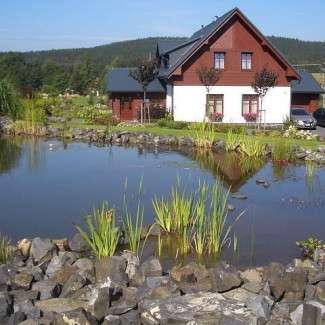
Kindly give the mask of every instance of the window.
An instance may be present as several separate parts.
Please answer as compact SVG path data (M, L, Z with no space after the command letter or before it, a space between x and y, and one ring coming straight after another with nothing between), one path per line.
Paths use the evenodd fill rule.
M211 117L211 115L215 115L222 116L223 114L223 101L224 97L223 95L209 94L208 96L207 94L208 109L208 113Z
M242 53L241 56L241 66L242 70L251 70L252 68L252 53Z
M223 70L225 67L225 53L223 52L216 52L215 55L215 69L219 70Z
M258 96L256 95L243 95L242 100L242 113L244 116L248 114L253 114L257 115L258 113Z

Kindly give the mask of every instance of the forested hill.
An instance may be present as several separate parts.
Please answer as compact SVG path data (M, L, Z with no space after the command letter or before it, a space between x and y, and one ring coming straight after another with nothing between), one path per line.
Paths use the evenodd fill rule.
M60 64L69 65L80 63L85 54L89 54L95 63L99 66L113 65L114 66L132 66L141 58L147 57L150 53L155 54L156 45L159 40L167 40L174 41L175 39L186 40L186 38L153 37L128 41L117 42L106 45L91 48L77 49L69 49L31 52L25 52L24 56L28 62L37 61L41 63L51 59ZM319 63L325 63L325 42L301 41L302 40L280 37L272 36L268 38L286 57L292 64Z

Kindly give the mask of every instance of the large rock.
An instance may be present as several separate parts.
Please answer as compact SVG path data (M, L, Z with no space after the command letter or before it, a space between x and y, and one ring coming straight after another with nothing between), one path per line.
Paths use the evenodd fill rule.
M77 272L83 277L89 281L89 283L95 283L96 280L95 275L95 271L94 264L90 259L86 258L83 258L79 259L72 265L77 268Z
M21 253L24 257L29 257L32 241L28 239L23 239L18 242L17 246Z
M55 325L65 325L69 324L74 325L97 325L98 323L96 319L91 315L81 308L79 308L74 310L60 313L61 314L56 314L55 319Z
M42 239L38 237L32 240L31 248L30 250L30 254L36 263L42 262L45 260L49 260L51 259L53 254L56 250L56 247L53 242L49 239Z
M84 240L79 232L77 232L69 242L69 246L72 251L81 253L89 250L89 246L87 242Z
M96 319L100 320L109 314L109 310L113 288L107 287L103 287L102 288L103 284L94 286L92 285L87 286L79 290L72 295L72 299L74 299L84 302L83 308L88 312L92 314Z
M61 285L64 285L72 275L78 272L78 268L75 266L65 265L67 266L65 266L57 271L52 275L50 279L55 282L56 282Z
M96 261L95 265L95 269L97 282L104 284L106 283L109 287L111 282L116 285L126 285L128 281L128 277L126 273L127 262L123 257L119 256L113 256L111 257L107 257Z
M78 274L73 274L63 286L62 289L60 296L61 297L63 298L71 296L74 293L78 290L85 286L87 282L86 278L77 273Z
M288 302L295 302L303 300L305 295L305 291L307 279L307 275L304 271L300 270L296 270L292 272L286 272L284 275L284 286L285 292L283 297L283 301Z
M86 307L86 303L84 301L73 298L55 298L51 299L38 301L35 304L35 306L44 312L50 312L63 313L67 312L72 311L79 308L84 308Z
M325 281L322 281L317 284L316 289L315 296L320 300L324 302L325 302Z
M76 260L76 257L74 253L70 252L59 252L59 254L54 256L51 260L47 267L46 272L47 277L52 277L57 271L61 270L64 266L68 265L72 265Z
M173 267L170 273L171 278L175 281L180 289L185 293L190 293L204 291L208 291L212 289L212 281L209 273L205 266L197 264L193 262L187 265L182 267L178 266Z
M301 304L292 312L291 311L290 317L294 325L323 325L325 322L325 306L320 303L316 301L308 301L307 303Z
M158 259L154 257L151 257L141 264L140 269L144 276L149 277L161 276L162 274L162 267L159 260Z
M12 300L8 293L6 292L0 292L0 322L2 318L3 319L4 319L8 316L9 316L12 310Z
M46 300L50 298L55 298L59 296L61 291L61 285L51 279L47 280L44 280L37 282L32 285L32 290L34 291L38 291L40 294L40 299L42 300Z
M277 263L272 263L267 267L265 268L263 276L263 280L268 282L272 294L275 300L280 300L282 297L284 293L286 288L286 284L284 278L285 270L283 266L281 264Z
M128 276L128 277L131 281L135 276L139 268L140 264L139 258L133 253L128 251L124 251L122 255L122 256L127 262L127 266L125 272Z
M218 266L209 270L212 282L212 288L214 291L222 293L238 287L241 286L242 282L243 282L238 271L232 266L228 265L224 263L220 263Z
M15 285L19 287L27 290L30 289L31 284L33 280L33 275L29 273L23 272L21 273L17 273L14 278L13 281Z
M33 302L31 300L27 299L28 300L23 300L14 303L14 312L16 313L20 312L24 313L27 317L28 318L35 319L39 319L41 315L40 309L34 306Z
M139 306L142 321L146 324L158 325L159 324L234 324L238 325L257 324L259 317L256 316L254 312L248 309L242 305L226 299L217 293L205 293L201 293L189 294L184 296L174 297L164 300L151 300L147 299L140 303Z

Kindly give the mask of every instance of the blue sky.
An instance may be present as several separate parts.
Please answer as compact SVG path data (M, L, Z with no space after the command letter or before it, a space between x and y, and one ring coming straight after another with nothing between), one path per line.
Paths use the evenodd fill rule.
M89 47L117 41L152 36L189 36L203 24L210 22L215 15L220 15L236 6L242 10L264 34L300 38L300 39L325 41L324 22L325 0L271 0L267 1L247 0L167 0L160 1L148 0L18 0L2 0L0 15L0 51L20 51L65 48Z

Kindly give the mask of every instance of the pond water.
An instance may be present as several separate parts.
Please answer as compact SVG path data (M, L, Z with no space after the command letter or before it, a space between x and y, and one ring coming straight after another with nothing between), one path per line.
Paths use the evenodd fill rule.
M232 193L239 192L247 196L247 200L230 199L230 203L237 209L230 214L233 219L242 211L246 211L235 227L239 250L235 262L241 265L262 265L271 261L288 262L300 254L294 242L312 236L325 239L325 169L316 168L313 174L308 176L305 165L293 164L277 166L268 161L241 160L235 155L222 155L209 152L197 152L189 149L177 151L162 149L139 147L100 147L83 143L64 143L59 141L15 138L17 139L0 139L0 233L8 235L13 241L26 237L37 236L55 238L69 237L75 232L74 224L82 224L85 216L95 207L107 201L119 211L122 205L125 179L128 180L129 201L135 205L135 194L143 176L145 207L145 222L149 224L153 222L153 213L151 201L153 197L168 196L178 176L188 191L195 191L200 180L212 184L218 177L226 187L231 186ZM265 188L255 182L264 178L270 186ZM233 259L232 248L224 252L224 258Z

